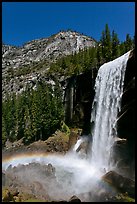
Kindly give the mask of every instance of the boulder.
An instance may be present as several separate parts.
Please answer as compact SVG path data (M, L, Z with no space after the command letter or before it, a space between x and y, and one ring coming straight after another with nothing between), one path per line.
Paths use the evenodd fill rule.
M110 184L114 187L120 192L122 193L126 193L127 192L129 196L134 197L135 197L135 182L132 180L119 174L114 171L110 171L106 173L102 178L102 180L104 180L106 182Z
M73 195L69 200L68 202L81 202L81 201L77 196Z
M132 142L131 144L127 139L123 138L117 138L113 146L113 159L117 165L117 173L121 174L126 177L128 177L134 180L135 180L135 156L134 154L135 150Z
M12 202L10 201L14 202L15 200L13 196L9 190L7 189L5 189L2 193L2 202Z
M55 178L55 167L51 166L53 165L49 163L47 166L46 173L46 175L51 177Z

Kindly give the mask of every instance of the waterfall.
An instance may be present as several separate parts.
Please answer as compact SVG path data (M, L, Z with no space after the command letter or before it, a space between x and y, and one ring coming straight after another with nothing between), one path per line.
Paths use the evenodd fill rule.
M112 167L112 162L111 153L112 147L116 137L117 137L117 128L116 123L117 115L120 110L121 103L121 99L123 91L124 79L127 62L127 61L129 57L130 51L115 60L114 60L104 64L101 66L98 72L95 83L95 95L92 107L91 116L91 123L94 123L94 126L92 134L93 138L92 143L92 149L90 155L91 153L90 159L91 157L91 163L97 167L101 168L105 168L107 170Z
M73 151L76 152L76 151L83 141L83 138L80 138L80 140L79 138L73 148Z

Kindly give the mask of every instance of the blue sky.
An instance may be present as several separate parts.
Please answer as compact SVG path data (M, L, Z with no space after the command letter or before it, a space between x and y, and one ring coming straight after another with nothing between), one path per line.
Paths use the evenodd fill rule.
M73 30L84 34L94 38L94 39L99 40L107 22L108 26L109 24L110 31L114 30L118 35L119 40L124 42L127 32L132 38L135 33L135 2L2 2L2 41L6 44L15 45L19 46L28 41L36 39L48 37L62 30L72 29Z

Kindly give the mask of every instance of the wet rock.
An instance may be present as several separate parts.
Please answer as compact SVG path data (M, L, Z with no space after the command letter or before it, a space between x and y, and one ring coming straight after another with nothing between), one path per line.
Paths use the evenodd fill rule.
M12 194L11 193L8 189L5 189L2 196L2 201L5 202L12 202L10 201L14 202L15 200Z
M6 178L5 173L2 172L2 186L5 186L6 180L5 182Z
M79 136L75 131L71 131L70 133L69 140L69 146L68 144L69 148L70 150L76 143L78 139L78 135Z
M46 174L51 177L55 177L55 167L51 166L53 165L49 163L47 166Z
M108 183L112 185L114 187L120 192L122 193L126 193L127 192L129 196L134 197L135 197L135 183L134 181L119 174L114 171L110 171L106 173L102 178L102 180L103 180Z
M114 144L113 149L113 159L117 165L117 173L121 174L126 177L128 177L134 180L135 178L135 158L134 154L135 150L133 144L128 141L127 139L123 138L117 138Z
M73 195L69 200L68 202L81 202L81 201L77 196Z
M5 145L6 149L12 148L13 146L12 147L12 142L8 141L10 140L8 138L7 141L6 140Z
M132 143L132 146L134 146L134 143L136 135L136 119L135 121L136 116L135 112L136 104L135 94L136 96L135 82L136 68L135 63L135 50L132 50L130 53L129 60L128 58L127 65L125 75L122 99L121 104L121 110L118 115L117 124L117 126L118 136L122 138L123 137L125 138Z
M79 152L84 155L87 155L91 148L91 145L92 139L91 135L83 135L80 137L82 140L82 141L78 148L77 147L76 152Z

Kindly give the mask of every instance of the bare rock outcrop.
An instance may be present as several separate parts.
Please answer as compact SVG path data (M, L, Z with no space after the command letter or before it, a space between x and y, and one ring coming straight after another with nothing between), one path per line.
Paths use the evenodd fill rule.
M102 178L102 180L103 180L111 185L116 188L119 192L124 193L126 193L127 192L129 196L133 197L134 199L135 195L135 183L134 181L119 174L114 171L110 171L106 173Z

